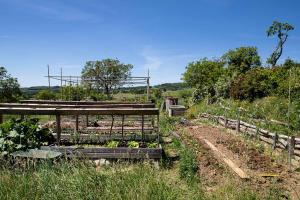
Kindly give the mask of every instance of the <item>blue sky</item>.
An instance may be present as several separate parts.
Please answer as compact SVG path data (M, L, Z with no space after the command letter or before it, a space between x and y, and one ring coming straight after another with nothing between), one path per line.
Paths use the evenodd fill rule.
M145 76L149 67L152 84L180 81L186 65L190 62L205 57L220 57L226 50L242 46L256 46L263 61L269 56L276 45L276 38L266 38L266 28L275 20L287 22L295 26L295 30L291 33L286 45L281 61L288 57L300 61L300 0L294 0L177 0L46 0L0 0L0 66L5 66L11 74L17 78L22 86L47 85L47 79L43 77L47 72L47 64L51 65L51 74L59 74L61 66L65 75L79 75L86 61L107 58L117 58L126 63L134 64L133 75Z

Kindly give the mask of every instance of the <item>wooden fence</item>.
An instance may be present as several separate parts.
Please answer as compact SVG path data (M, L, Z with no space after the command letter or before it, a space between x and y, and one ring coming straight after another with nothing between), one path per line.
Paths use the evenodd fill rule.
M258 127L240 120L236 120L227 118L223 116L212 115L207 113L203 113L199 115L199 117L208 119L214 121L219 124L225 127L225 128L229 128L235 130L239 133L241 132L249 135L258 139L271 145L273 149L279 148L280 149L287 150L288 152L288 158L290 163L292 158L293 159L300 161L300 138L294 136L290 136L274 133L271 132Z

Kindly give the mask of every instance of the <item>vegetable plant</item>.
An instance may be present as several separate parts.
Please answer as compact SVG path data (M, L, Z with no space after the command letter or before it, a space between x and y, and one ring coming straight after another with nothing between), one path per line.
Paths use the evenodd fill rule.
M118 147L119 143L118 141L113 141L115 140L108 142L106 146L110 148L114 148Z
M47 145L54 141L54 137L48 128L42 128L38 123L39 120L35 118L29 119L14 119L14 118L0 125L0 151L1 155L6 155L19 150L25 150L29 149L38 148L43 145Z
M129 141L128 143L128 147L133 148L139 148L139 143L135 141Z

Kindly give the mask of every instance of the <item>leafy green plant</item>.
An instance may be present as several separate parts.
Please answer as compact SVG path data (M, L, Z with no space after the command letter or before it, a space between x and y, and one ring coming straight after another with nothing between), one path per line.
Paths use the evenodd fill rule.
M157 142L150 142L152 143L148 143L147 146L149 148L156 148L158 144Z
M106 146L110 148L114 148L118 147L119 143L118 141L113 141L115 140L108 142Z
M2 155L6 155L18 150L25 150L34 148L38 148L43 145L47 145L54 141L54 137L48 128L42 128L38 123L38 119L34 118L35 119L14 119L14 118L0 125L0 151Z
M128 143L128 147L131 148L139 148L139 143L135 141L129 141Z

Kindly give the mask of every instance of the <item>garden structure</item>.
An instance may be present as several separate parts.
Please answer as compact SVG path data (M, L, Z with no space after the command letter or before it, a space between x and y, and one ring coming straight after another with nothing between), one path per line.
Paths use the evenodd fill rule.
M2 123L4 119L3 115L20 115L22 118L34 115L50 115L49 119L55 117L54 121L49 120L41 125L53 129L56 142L52 145L48 146L44 146L40 149L58 151L62 153L67 157L84 157L93 159L106 158L131 158L138 159L142 158L157 159L161 158L162 153L162 149L160 145L159 128L159 110L150 103L138 104L122 102L114 102L68 101L52 101L30 100L12 104L6 103L0 104L0 122Z

